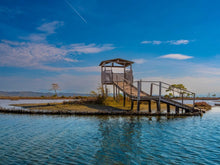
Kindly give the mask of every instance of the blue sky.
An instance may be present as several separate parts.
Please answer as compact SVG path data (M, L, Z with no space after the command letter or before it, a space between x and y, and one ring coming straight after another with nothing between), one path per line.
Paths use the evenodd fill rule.
M215 93L220 94L220 51L219 47L220 39L220 9L219 11L220 2L212 0L186 0L182 1L172 0L141 0L137 1L133 0L128 0L124 1L120 0L92 0L88 1L84 0L40 0L36 1L20 0L1 0L0 7L0 90L9 91L47 91L52 83L59 83L63 92L80 92L87 93L95 89L100 81L100 74L98 66L100 61L115 58L122 58L135 61L134 68L135 79L160 80L172 83L183 83L188 88L200 94L206 95L209 93Z

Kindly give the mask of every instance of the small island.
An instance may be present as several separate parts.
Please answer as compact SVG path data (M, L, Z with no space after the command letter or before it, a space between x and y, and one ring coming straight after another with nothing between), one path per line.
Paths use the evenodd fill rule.
M182 84L169 84L159 81L146 81L140 80L134 81L133 76L132 64L135 62L119 58L114 59L102 61L99 65L101 68L101 84L96 91L91 92L90 96L68 97L67 98L63 96L60 99L68 99L70 100L65 100L61 103L51 103L29 104L14 104L14 106L22 107L19 109L7 109L1 108L0 112L9 113L18 113L41 114L64 114L87 115L134 115L157 116L194 116L201 115L212 107L205 102L197 103L195 101L196 97L195 93L190 91ZM57 96L57 90L59 90L59 85L53 82L51 90L55 92L54 96L48 97L36 97L31 99L44 99L48 98L53 99L59 99ZM192 100L192 104L185 104L184 100ZM110 96L108 87L112 88L113 93ZM15 97L14 100L19 99Z

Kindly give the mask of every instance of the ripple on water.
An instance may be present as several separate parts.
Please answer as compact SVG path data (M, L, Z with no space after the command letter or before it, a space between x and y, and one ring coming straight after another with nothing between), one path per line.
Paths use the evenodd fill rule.
M114 116L110 117L103 116L93 117L80 117L74 116L68 117L36 115L14 115L0 114L0 164L68 164L160 164L220 164L219 158L220 154L220 108L216 107L202 117L173 118L169 119L165 118L129 117L118 117Z

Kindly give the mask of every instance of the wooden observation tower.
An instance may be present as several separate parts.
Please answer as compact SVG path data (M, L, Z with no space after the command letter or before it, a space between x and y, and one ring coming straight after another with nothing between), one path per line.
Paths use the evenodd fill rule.
M118 58L114 59L103 61L98 65L101 66L101 81L102 85L114 85L114 82L117 81L123 81L123 79L125 79L131 82L133 82L133 76L132 65L134 62Z
M179 114L179 109L182 109L182 113L194 112L197 110L194 108L195 102L195 93L187 90L178 88L171 85L167 83L160 81L141 81L143 80L135 81L133 79L133 74L132 65L134 62L119 58L115 59L107 60L103 61L98 65L101 66L101 83L104 90L105 88L105 92L108 96L107 86L109 85L113 86L113 97L115 98L119 95L120 91L123 93L123 103L125 107L126 96L130 97L131 103L131 109L133 109L134 101L138 102L137 103L137 111L141 110L140 109L140 102L147 101L149 106L149 113L151 113L151 101L156 102L157 108L157 112L160 113L161 111L161 103L166 104L167 106L167 113L170 113L170 106L175 106L175 112ZM176 93L181 99L181 101L177 101L165 96L167 90L171 92ZM184 95L193 97L193 106L190 106L184 103Z
M129 82L129 83L133 83L133 76L132 65L134 62L119 58L115 58L117 59L112 59L103 61L98 65L101 66L101 83L104 90L105 88L105 92L108 93L107 86L108 85L112 85L113 87L113 97L115 98L119 93L119 91L116 84L118 84L115 82L122 82L125 80ZM123 91L124 99L125 100L126 95Z

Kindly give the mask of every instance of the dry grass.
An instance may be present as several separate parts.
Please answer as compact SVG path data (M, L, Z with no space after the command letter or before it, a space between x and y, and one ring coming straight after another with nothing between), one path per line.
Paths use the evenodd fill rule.
M130 110L131 106L131 101L127 99L125 107L124 108L123 103L122 99L121 99L117 101L112 98L113 97L108 97L103 104L96 104L92 102L88 102L88 98L87 101L82 101L78 103L77 102L73 102L67 103L69 102L59 103L53 103L29 104L19 104L15 105L18 106L30 109L31 110L43 110L62 111L66 111L85 112L94 112L113 111L126 111ZM140 106L140 111L144 112L148 112L148 103L146 102L142 102ZM156 103L152 101L151 106L152 112L156 112ZM166 104L161 104L161 110L162 112L166 112ZM135 101L133 111L137 111L137 105ZM171 112L175 110L173 106L171 106Z

